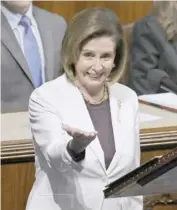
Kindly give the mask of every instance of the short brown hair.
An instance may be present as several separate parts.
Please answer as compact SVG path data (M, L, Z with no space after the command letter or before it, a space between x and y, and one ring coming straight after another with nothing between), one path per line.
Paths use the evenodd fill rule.
M64 37L62 46L61 55L61 60L62 66L66 74L71 81L75 80L74 79L74 64L78 59L83 46L85 44L90 40L98 37L107 36L114 37L117 44L116 49L116 56L114 62L115 66L111 72L109 79L110 83L114 83L118 81L122 76L126 68L127 60L127 47L125 39L123 34L123 30L117 16L114 12L109 9L105 8L89 8L78 13L72 18L69 24Z

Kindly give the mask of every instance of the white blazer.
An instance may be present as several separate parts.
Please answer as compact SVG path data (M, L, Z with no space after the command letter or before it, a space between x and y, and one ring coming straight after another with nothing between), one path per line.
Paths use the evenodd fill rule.
M84 101L79 90L64 75L45 84L33 92L30 98L29 109L32 131L34 138L36 175L36 179L29 197L26 210L120 210L142 210L143 206L141 197L118 198L110 199L104 199L103 191L106 185L129 172L140 164L139 122L138 115L138 106L137 97L134 91L123 85L119 84L115 84L109 87L111 115L116 151L112 161L108 169L105 168L104 154L99 141L98 136L86 149L86 155L84 161L76 162L72 160L66 149L66 145L71 138L61 127L63 123L86 131L94 131L93 125ZM121 108L119 105L121 100Z

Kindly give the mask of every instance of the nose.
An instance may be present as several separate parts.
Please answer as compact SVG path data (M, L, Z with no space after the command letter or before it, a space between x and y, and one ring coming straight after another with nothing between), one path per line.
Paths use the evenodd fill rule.
M103 67L100 59L96 59L94 64L93 67L96 71L98 71L102 70Z

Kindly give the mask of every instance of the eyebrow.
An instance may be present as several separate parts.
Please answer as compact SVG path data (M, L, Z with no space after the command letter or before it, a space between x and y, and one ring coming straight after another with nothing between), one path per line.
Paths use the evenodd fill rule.
M89 49L83 49L82 52L90 52L95 53L93 50ZM115 51L104 51L106 52L102 52L105 53L113 53Z

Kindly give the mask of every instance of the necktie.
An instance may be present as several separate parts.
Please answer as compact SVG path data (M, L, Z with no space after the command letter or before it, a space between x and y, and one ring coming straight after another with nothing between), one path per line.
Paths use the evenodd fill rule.
M22 16L22 17L19 24L23 26L25 30L23 40L24 48L24 52L27 63L32 76L33 84L34 82L35 87L39 87L42 83L42 79L41 64L41 60L39 52L39 50L36 39L32 31L30 19L28 17L24 16Z

